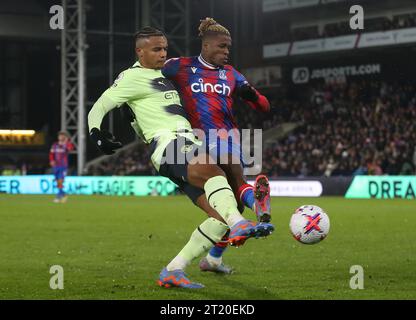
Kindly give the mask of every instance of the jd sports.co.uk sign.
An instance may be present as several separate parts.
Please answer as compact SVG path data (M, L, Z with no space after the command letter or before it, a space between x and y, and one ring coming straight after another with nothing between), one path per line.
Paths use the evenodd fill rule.
M292 70L292 80L294 84L302 84L307 83L312 80L319 79L323 79L343 77L360 76L372 75L381 73L381 64L363 64L361 65L355 65L334 67L316 68L312 69L307 67L297 67Z

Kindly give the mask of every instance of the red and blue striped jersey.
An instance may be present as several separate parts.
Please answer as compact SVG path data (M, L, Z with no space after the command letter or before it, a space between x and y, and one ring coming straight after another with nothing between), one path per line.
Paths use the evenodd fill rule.
M55 142L52 146L50 150L49 157L50 162L54 161L55 163L54 167L68 167L68 156L69 152L73 150L74 148L73 144L70 142L68 142L64 144L60 144L59 142Z
M224 129L229 130L237 128L232 109L233 103L232 94L236 88L248 83L245 77L230 65L226 65L223 67L217 67L208 63L200 56L188 57L173 58L167 61L161 73L173 82L180 95L189 120L193 128L198 128L203 130L207 133L209 129Z

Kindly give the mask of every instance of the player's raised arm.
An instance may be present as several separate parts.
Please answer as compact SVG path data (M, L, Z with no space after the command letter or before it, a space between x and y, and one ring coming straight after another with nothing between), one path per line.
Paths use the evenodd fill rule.
M242 74L235 70L234 70L236 78L236 94L246 102L249 106L255 110L263 112L270 112L270 104L268 100L265 96L261 94L251 85L249 83L246 79Z

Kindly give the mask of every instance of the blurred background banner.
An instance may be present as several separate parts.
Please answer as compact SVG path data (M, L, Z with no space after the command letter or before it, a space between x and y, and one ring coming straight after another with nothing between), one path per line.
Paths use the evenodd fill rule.
M391 199L395 198L402 199L416 199L416 177L394 176L383 176L379 177L361 176L354 177L354 179L345 196L347 198L361 198L366 199L370 198L383 199Z
M66 193L71 194L87 195L91 194L112 195L124 196L173 195L179 193L178 186L165 177L155 176L114 176L110 177L102 176L85 176L81 177L73 176L68 176L65 180L65 184L64 189ZM274 197L317 197L330 195L333 196L344 196L352 181L352 177L317 177L315 178L301 178L297 179L289 178L285 178L275 179L270 181L270 195ZM0 176L0 193L15 194L55 194L57 190L53 175L32 175L30 176ZM255 181L248 181L251 185Z
M85 195L98 194L102 195L131 196L144 196L155 195L162 196L171 195L176 193L177 186L167 178L163 177L97 177L85 176L83 177L69 176L65 178L65 192L69 194ZM0 176L0 193L21 194L56 194L57 190L53 175L33 175L31 176Z

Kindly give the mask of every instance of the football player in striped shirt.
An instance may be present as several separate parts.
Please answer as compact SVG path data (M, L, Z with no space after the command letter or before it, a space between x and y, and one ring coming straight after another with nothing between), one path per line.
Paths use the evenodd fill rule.
M241 146L238 139L232 139L233 135L237 136L238 129L232 110L234 104L233 95L241 98L252 108L260 112L267 112L271 109L268 100L249 84L245 77L228 63L231 45L231 36L228 30L211 18L202 19L199 29L199 35L202 41L200 56L173 58L167 61L162 71L163 75L174 83L180 95L192 127L203 130L207 139L206 144L211 155L221 163L220 166L224 171L239 203L239 210L243 211L244 205L255 211L258 222L270 222L270 191L268 179L263 175L259 175L254 186L249 185L243 175L243 169L244 161L241 154ZM212 271L224 273L230 273L231 269L222 263L222 255L226 247L227 241L223 241L211 249L206 258L201 260L200 266L203 271ZM201 195L195 203L205 211L210 209L205 197ZM225 128L225 137L212 137L211 130L219 130ZM224 162L219 159L224 156L228 157Z
M71 142L68 133L62 131L58 133L58 141L53 144L50 150L49 157L49 161L52 168L58 190L55 200L53 201L57 203L63 203L67 201L67 197L64 191L64 180L66 176L68 168L68 158L69 152L73 150L74 146Z

